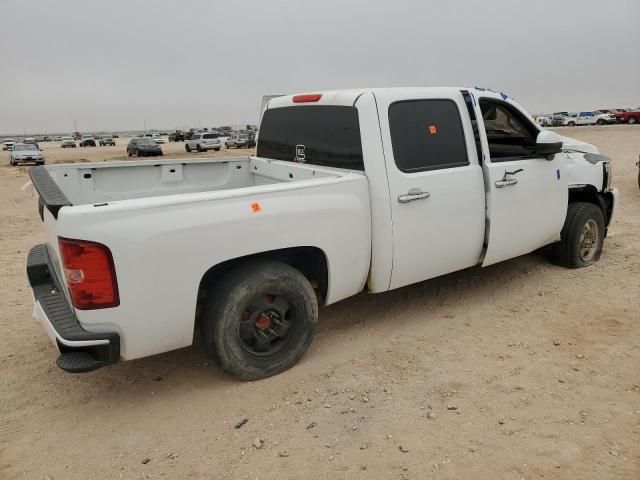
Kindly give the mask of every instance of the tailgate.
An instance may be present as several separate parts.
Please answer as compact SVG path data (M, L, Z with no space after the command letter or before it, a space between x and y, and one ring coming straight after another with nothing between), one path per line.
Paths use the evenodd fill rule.
M50 174L45 166L35 166L28 171L32 182L39 196L39 210L40 216L44 221L43 214L43 207L50 211L53 217L57 219L58 211L64 206L68 206L72 205Z

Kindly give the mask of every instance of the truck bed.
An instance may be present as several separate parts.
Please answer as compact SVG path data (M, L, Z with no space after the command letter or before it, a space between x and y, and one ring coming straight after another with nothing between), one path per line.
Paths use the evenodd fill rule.
M101 164L93 163L51 165L35 167L30 172L34 184L45 204L55 214L62 206L83 205L168 195L218 191L337 176L344 172L266 159L243 157L231 157L222 159L185 159L150 161L122 161Z

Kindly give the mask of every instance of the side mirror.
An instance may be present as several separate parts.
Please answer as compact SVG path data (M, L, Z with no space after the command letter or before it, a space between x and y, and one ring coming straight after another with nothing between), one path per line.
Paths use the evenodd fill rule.
M538 135L536 141L536 154L544 156L549 160L551 160L552 156L562 151L563 142L561 136L551 131L543 130Z

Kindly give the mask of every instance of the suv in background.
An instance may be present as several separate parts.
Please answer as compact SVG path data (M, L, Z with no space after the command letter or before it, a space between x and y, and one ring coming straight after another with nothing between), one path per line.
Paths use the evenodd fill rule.
M2 150L5 151L11 151L13 148L15 144L15 140L12 138L5 138L2 143Z
M127 152L128 156L135 155L139 157L144 156L162 156L163 154L160 145L155 142L152 138L146 137L139 138L132 138L127 146Z
M92 135L82 135L82 136L79 142L79 146L82 147L86 147L90 146L92 147L96 147L96 143L95 140Z
M100 146L107 146L105 145L115 146L116 144L114 139L110 136L104 136L100 138L99 142Z
M61 148L76 148L76 144L75 140L71 137L62 137L61 142Z
M220 151L221 145L220 137L218 133L206 132L196 132L198 133L193 133L190 139L186 141L185 148L186 152L190 152L195 149L199 152L210 150Z
M185 141L185 135L183 132L177 131L169 134L168 139L169 142L181 142Z

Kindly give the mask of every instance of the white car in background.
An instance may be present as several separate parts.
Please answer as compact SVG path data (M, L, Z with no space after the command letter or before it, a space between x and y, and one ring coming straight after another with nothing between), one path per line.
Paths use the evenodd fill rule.
M22 163L34 163L37 165L44 165L44 157L42 153L36 145L23 143L19 143L14 145L10 155L10 165L13 166Z
M165 141L160 134L156 133L153 133L155 134L152 134L152 139L158 144L164 144L165 142Z
M220 135L218 133L208 132L197 132L192 135L191 139L185 141L185 149L188 153L195 149L199 152L210 150L220 151L221 145Z
M613 114L598 112L585 111L577 113L570 113L569 116L565 117L563 121L563 126L597 125L602 125L616 122L616 118Z
M66 136L68 137L62 137L61 142L61 148L76 148L76 144L75 140L71 137Z
M15 144L15 140L11 138L6 138L8 139L4 139L2 143L2 150L5 151L11 151L13 148Z

